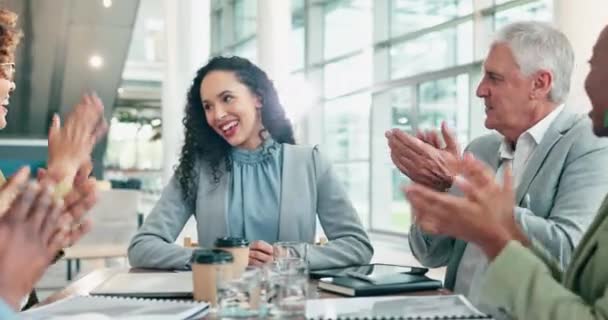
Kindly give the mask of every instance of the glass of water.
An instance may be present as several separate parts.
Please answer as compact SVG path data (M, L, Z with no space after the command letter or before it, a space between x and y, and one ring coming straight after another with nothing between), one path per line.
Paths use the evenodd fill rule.
M306 302L308 295L308 267L307 262L299 258L284 258L281 262L277 264L276 272L274 274L274 279L269 280L273 284L275 297L273 305L273 314L277 315L279 318L286 317L301 316L305 314Z
M224 318L240 318L263 317L266 313L266 305L262 300L262 288L261 284L262 278L262 269L249 266L244 272L240 278L232 279L219 279L217 285L218 313L219 317Z
M281 241L273 244L273 257L274 261L280 264L282 260L288 259L290 260L295 259L299 259L305 262L307 261L307 244L303 242Z

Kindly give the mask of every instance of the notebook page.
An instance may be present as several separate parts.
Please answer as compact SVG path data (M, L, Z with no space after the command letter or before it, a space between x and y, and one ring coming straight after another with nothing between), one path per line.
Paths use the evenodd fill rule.
M191 297L193 288L192 272L161 272L139 273L125 273L116 274L91 291L90 295L117 295L147 297L162 297L160 296L175 297L186 296Z
M67 299L61 300L51 304L29 310L19 314L25 319L47 319L51 317L65 317L88 314L102 315L113 319L140 318L151 318L162 317L165 319L186 319L207 310L209 304L202 302L193 302L127 298L111 297L76 296Z
M333 319L348 318L370 318L368 319L398 317L421 319L483 318L485 315L470 304L463 296L455 295L440 296L381 297L367 298L327 299L311 300L307 301L306 315L308 319L316 319L329 318Z

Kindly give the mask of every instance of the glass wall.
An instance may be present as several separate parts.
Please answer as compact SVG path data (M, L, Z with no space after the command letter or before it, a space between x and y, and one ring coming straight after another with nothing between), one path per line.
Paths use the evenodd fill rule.
M290 40L291 68L298 77L306 78L318 91L321 101L298 125L307 128L298 141L321 145L323 151L332 161L365 226L373 232L405 235L410 225L410 208L402 193L402 187L410 181L392 165L384 134L386 130L396 127L412 134L421 129L438 128L443 120L455 130L462 146L483 132L483 109L474 93L481 71L481 63L487 50L492 32L508 23L520 20L552 21L552 0L292 0L292 36ZM213 53L230 53L255 58L255 27L249 19L256 16L255 9L242 11L248 1L255 4L255 0L215 1L212 29L218 26L229 26L235 30L234 34L213 31ZM218 12L235 12L233 17Z

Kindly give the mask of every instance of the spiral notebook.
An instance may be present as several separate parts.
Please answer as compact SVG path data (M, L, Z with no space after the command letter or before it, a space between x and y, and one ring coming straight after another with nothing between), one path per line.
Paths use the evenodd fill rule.
M491 317L479 311L462 295L438 295L434 296L401 296L366 298L328 299L307 300L306 313L306 319L341 320L355 320L360 319L372 320L376 319L425 320L464 319L491 319Z
M135 298L96 296L75 296L70 298L65 299L20 313L21 318L34 320L41 319L77 319L83 317L89 318L110 319L114 320L121 319L174 319L178 320L189 319L197 319L203 317L206 313L209 306L206 302L198 302L174 300L167 300Z

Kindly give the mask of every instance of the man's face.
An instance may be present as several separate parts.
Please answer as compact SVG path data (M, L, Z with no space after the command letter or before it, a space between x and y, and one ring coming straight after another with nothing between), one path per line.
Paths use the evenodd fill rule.
M533 110L530 97L534 85L532 77L526 77L521 71L508 45L500 42L492 46L484 64L484 75L476 91L477 96L484 99L486 116L485 125L488 129L494 129L507 137L516 138L523 132L529 128Z
M592 57L589 62L590 64L590 69L585 82L585 88L592 105L592 109L589 114L592 120L594 133L598 136L608 136L608 91L607 87L608 81L608 26L601 33L594 47Z

